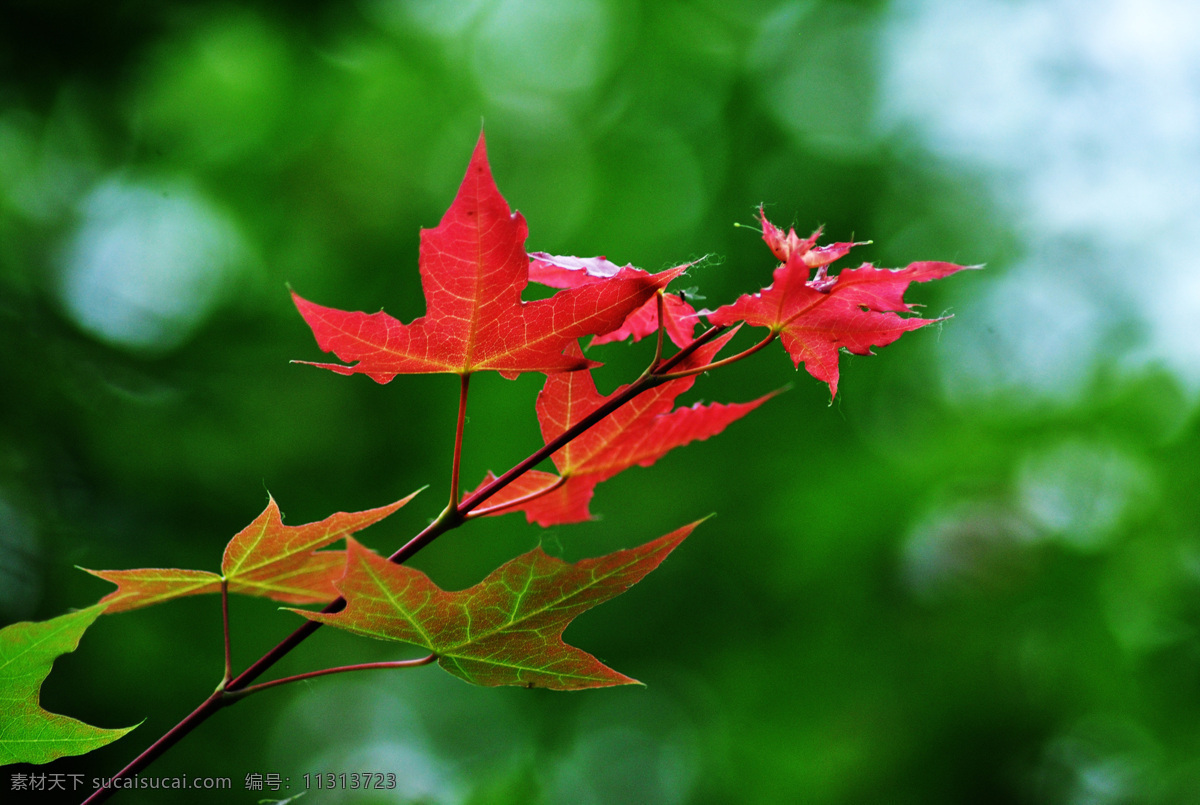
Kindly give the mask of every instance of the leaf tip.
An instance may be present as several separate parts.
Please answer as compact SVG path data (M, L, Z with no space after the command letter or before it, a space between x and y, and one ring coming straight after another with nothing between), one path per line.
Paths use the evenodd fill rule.
M303 316L305 315L305 308L311 307L314 305L296 292L288 282L287 288L294 304Z
M381 508L390 509L389 514L403 507L421 493L430 487L430 484L425 484L408 495L387 506Z
M666 557L693 532L695 528L717 514L713 512L705 516L685 525L647 544L642 548L648 548L652 546L663 549L662 558Z
M648 688L647 684L637 679L628 676L612 669L608 669L612 674L600 687L633 686L637 686L643 688Z
M770 392L766 395L764 395L764 401L787 392L790 392L795 386L795 382L790 382Z
M473 149L468 165L468 176L474 172L491 180L491 171L487 156L486 137L481 125L480 134Z
M277 503L269 491L267 489L268 501L266 507L260 516L260 518L264 517L275 523L282 524L282 514Z

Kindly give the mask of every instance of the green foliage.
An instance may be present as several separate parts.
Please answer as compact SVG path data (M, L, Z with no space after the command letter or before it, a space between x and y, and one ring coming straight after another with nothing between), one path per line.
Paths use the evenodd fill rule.
M84 754L115 741L134 728L102 729L63 715L48 712L40 706L39 697L41 687L57 657L75 650L84 632L106 608L98 604L44 622L11 624L0 630L0 765L15 763L45 764L62 757Z

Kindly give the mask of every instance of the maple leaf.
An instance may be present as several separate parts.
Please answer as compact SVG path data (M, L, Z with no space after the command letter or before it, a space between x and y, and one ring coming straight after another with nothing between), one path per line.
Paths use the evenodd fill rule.
M72 718L46 711L40 706L40 689L57 657L75 650L83 633L105 609L102 603L45 621L15 623L0 629L0 707L4 715L0 722L0 765L15 763L45 764L61 757L84 754L114 741L134 728L106 729L92 726Z
M786 236L763 217L764 241L783 262L774 272L774 283L756 294L743 295L736 301L706 315L711 324L727 325L743 321L752 326L768 327L777 334L798 369L802 362L811 376L830 385L831 396L836 396L839 375L838 356L840 348L859 355L871 354L871 347L887 346L906 332L943 320L900 316L913 308L902 299L910 284L943 278L969 267L943 262L916 262L903 269L879 269L868 264L842 271L832 277L825 274L827 265L850 251L856 243L840 243L814 248L820 229L807 239L797 238L793 229Z
M590 520L589 506L596 485L635 465L649 466L676 447L720 433L725 427L765 402L773 393L747 403L697 405L672 410L676 398L694 386L695 375L668 381L643 393L609 415L551 456L561 478L541 472L526 480L519 490L503 490L488 501L488 515L524 511L529 521L545 526ZM569 374L549 376L538 398L536 406L544 441L550 442L623 390L606 397L598 393L590 371ZM697 349L674 368L675 372L706 366L734 335L732 331ZM539 489L551 490L534 498ZM514 503L520 496L531 499Z
M589 258L551 255L543 252L530 253L531 260L529 278L533 281L555 288L573 288L604 281L618 275L620 271L642 271L629 265L621 267L601 256ZM619 327L609 332L597 335L590 341L590 346L628 339L635 341L656 333L659 325L657 298L652 297L630 314ZM695 328L699 322L694 309L684 298L674 295L664 295L663 324L666 335L679 347L685 347L693 341ZM690 263L677 268L684 269L691 267Z
M118 589L101 599L111 613L127 611L186 596L219 592L223 578L227 582L229 592L259 596L294 604L325 603L338 597L334 583L346 565L344 551L321 551L317 550L385 518L409 502L418 493L414 493L401 500L386 506L354 513L337 513L320 521L299 526L284 526L277 503L270 497L267 508L249 525L232 538L224 552L221 574L206 571L166 568L123 570L86 571L118 585Z
M367 637L416 644L435 653L442 668L472 684L487 686L514 685L566 690L638 683L634 680L609 668L588 653L562 642L563 629L579 614L625 591L655 568L695 528L695 522L640 547L570 564L548 556L539 547L502 565L475 586L454 593L441 590L425 574L406 566L393 564L348 539L347 571L337 585L347 603L345 609L332 614L295 610L305 617Z
M456 197L437 227L421 231L420 269L427 306L427 314L406 325L385 313L348 312L316 305L293 293L294 301L322 349L354 365L313 364L343 374L362 373L383 384L402 373L452 373L462 375L493 369L510 378L527 371L556 372L578 370L594 364L581 358L564 356L563 349L581 336L612 331L632 312L683 271L682 267L652 275L633 269L622 269L604 281L562 291L547 299L523 303L520 296L528 281L529 263L525 250L527 225L520 213L513 213L494 183L481 134Z
M759 215L762 226L763 240L780 261L786 263L792 254L796 254L803 263L811 268L828 265L848 253L853 246L866 244L850 242L836 243L821 247L814 246L822 231L821 226L807 238L801 239L796 234L794 228L790 228L786 235L766 218L764 209L760 206Z

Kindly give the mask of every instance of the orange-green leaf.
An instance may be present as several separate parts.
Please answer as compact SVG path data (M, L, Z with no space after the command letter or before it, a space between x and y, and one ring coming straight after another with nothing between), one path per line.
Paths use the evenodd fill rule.
M345 558L338 552L313 553L317 549L363 529L388 516L413 499L418 491L385 507L352 513L337 513L318 522L293 527L284 525L277 504L271 499L266 510L252 523L233 538L226 548L222 564L222 571L232 591L263 596L288 603L313 603L331 600L337 596L330 583L341 573Z
M61 757L85 754L118 739L133 728L105 729L89 725L72 718L46 711L40 705L40 690L56 657L74 651L83 633L104 610L104 605L98 604L47 621L16 623L0 629L0 765L15 763L45 764Z
M564 356L563 350L581 336L609 332L619 327L628 315L684 270L683 266L653 275L627 267L604 281L562 291L545 300L525 302L520 298L529 278L529 260L524 249L528 228L522 215L512 211L494 183L481 135L456 197L437 228L421 231L420 266L427 314L406 325L384 313L349 312L320 306L293 294L294 300L322 350L354 365L314 364L342 374L362 373L383 384L402 373L453 373L462 375L494 369L509 378L528 371L552 372L573 371L594 365L580 356Z
M345 564L345 552L317 550L387 517L410 501L417 492L387 506L354 513L337 513L320 521L299 526L284 526L280 510L272 497L267 508L248 526L232 538L226 548L222 564L222 575L205 571L155 568L128 570L86 571L118 585L118 590L101 599L112 613L148 606L184 596L219 592L222 579L227 580L229 592L260 596L291 604L325 603L338 597L333 583L341 574Z
M220 592L221 575L207 571L167 568L147 568L128 570L94 570L80 568L91 574L116 584L118 589L102 598L100 603L107 605L107 612L111 614L153 605L185 596Z
M562 641L563 630L579 614L622 593L654 569L694 529L695 522L640 547L570 564L544 554L539 548L506 563L475 586L459 592L442 591L421 571L391 563L349 540L347 573L337 584L347 603L344 610L331 614L297 610L302 616L365 636L414 644L434 652L443 669L473 684L489 686L510 685L568 690L637 683L632 679L605 666L594 657Z

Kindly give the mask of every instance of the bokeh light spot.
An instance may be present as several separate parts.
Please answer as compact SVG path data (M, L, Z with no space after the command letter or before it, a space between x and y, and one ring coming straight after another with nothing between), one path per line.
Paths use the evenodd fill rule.
M67 312L81 328L109 344L142 350L166 351L184 342L218 305L244 252L242 241L231 223L210 202L186 185L134 183L114 179L101 184L83 202L83 222L68 244L58 295Z
M1026 315L1042 354L1020 349L1009 358L1009 364L1037 367L1023 379L1040 393L1047 391L1042 379L1060 373L1068 380L1058 396L1077 398L1085 388L1078 380L1098 358L1168 366L1196 394L1200 393L1200 351L1195 312L1200 305L1195 256L1200 250L1200 151L1194 146L1200 131L1200 51L1193 46L1200 36L1200 6L1178 0L1109 0L1088 4L1065 0L1042 3L1014 3L989 0L932 3L909 0L891 6L882 39L880 123L885 130L911 132L930 150L951 160L975 164L988 173L992 192L1018 222L1031 249L1025 276L1084 289L1108 288L1109 326L1125 321L1147 333L1144 340L1127 339L1097 355L1100 344L1077 327L1066 342L1053 338L1063 324L1035 323ZM1079 324L1078 291L1068 290L1065 320ZM1084 259L1062 262L1062 249L1050 244L1076 244ZM1041 305L1037 319L1059 318L1059 311Z
M508 94L581 91L594 86L613 67L613 22L607 4L591 0L564 3L553 0L501 0L486 16L486 24L480 27L474 53L474 72L479 85L492 97L503 97Z
M1034 522L1069 545L1084 550L1093 550L1105 546L1129 511L1149 494L1152 484L1148 470L1131 457L1111 446L1080 441L1068 441L1038 451L1026 458L1019 471L1018 489L1023 507Z

